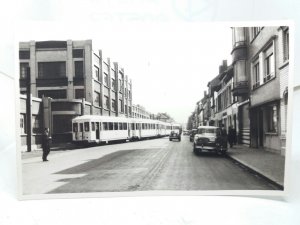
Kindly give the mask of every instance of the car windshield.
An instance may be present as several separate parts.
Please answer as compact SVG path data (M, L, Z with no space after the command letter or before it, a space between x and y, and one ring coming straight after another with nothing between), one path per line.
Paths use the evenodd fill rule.
M206 134L204 133L209 134L216 134L217 133L217 129L207 128L199 128L197 133L200 134Z

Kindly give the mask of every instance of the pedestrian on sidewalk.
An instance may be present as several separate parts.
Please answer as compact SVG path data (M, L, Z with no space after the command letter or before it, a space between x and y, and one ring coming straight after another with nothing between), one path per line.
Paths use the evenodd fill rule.
M221 144L223 148L227 149L227 138L228 140L227 132L224 125L225 124L221 124L221 138L222 142Z
M51 137L49 133L49 128L45 128L42 140L42 147L43 151L42 160L44 161L48 161L47 158L47 157L50 152L50 143Z
M228 142L231 148L232 148L236 138L235 137L235 133L233 128L231 127L233 126L229 126L228 137Z

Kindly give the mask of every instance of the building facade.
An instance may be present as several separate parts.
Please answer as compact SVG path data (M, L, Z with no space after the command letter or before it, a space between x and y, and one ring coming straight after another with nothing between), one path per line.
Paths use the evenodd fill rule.
M285 143L283 143L281 134L284 133L284 123L286 116L284 113L285 102L284 104L284 87L287 87L287 82L284 82L285 74L287 77L287 63L285 66L284 57L282 53L284 48L284 43L281 37L284 32L281 27L272 27L257 27L247 28L249 36L248 57L248 64L250 75L250 118L251 140L251 147L270 149L272 151L277 151L283 153Z
M26 94L29 82L30 86L30 91L33 97L38 98L48 97L51 99L49 116L48 121L43 121L44 125L50 128L54 142L67 141L71 141L71 121L74 117L85 114L131 117L132 109L132 82L125 73L123 68L117 63L112 61L108 58L103 57L102 52L94 47L92 40L74 41L68 40L66 41L41 41L19 42L19 49L20 71L20 94ZM30 68L29 76L27 76L27 68Z
M133 106L132 104L132 117L135 118L149 119L153 119L152 116L152 114L150 112L146 111L145 107L142 106L138 104L134 104Z
M289 28L284 26L282 27L232 27L232 64L228 67L225 60L219 68L219 74L212 80L208 84L208 97L204 93L204 98L197 103L198 113L196 110L193 114L197 113L198 117L203 118L203 125L207 125L206 120L206 110L208 110L209 125L218 126L223 123L227 129L231 125L236 129L239 143L255 148L259 148L279 153L285 155L287 120L288 96L289 50Z

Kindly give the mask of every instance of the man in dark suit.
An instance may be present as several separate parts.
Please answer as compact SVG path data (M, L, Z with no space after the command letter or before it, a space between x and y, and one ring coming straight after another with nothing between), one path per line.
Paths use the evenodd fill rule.
M42 145L43 153L42 157L43 161L48 161L47 158L47 157L50 152L50 142L51 138L49 132L49 128L45 128L42 141Z

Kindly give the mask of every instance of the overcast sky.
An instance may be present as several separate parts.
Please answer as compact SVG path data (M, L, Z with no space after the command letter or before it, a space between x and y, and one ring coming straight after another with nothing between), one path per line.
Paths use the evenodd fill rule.
M124 69L126 74L132 79L133 89L133 103L143 105L150 113L166 112L172 116L178 123L186 123L189 116L195 107L195 103L202 98L205 90L207 90L207 83L215 77L218 73L218 68L224 58L231 62L231 28L226 24L204 23L105 23L74 24L68 23L39 22L31 24L21 25L18 30L17 38L19 41L40 40L63 40L70 39L75 40L88 39L92 39L94 47L101 49L105 57L110 57L111 60L119 62Z

